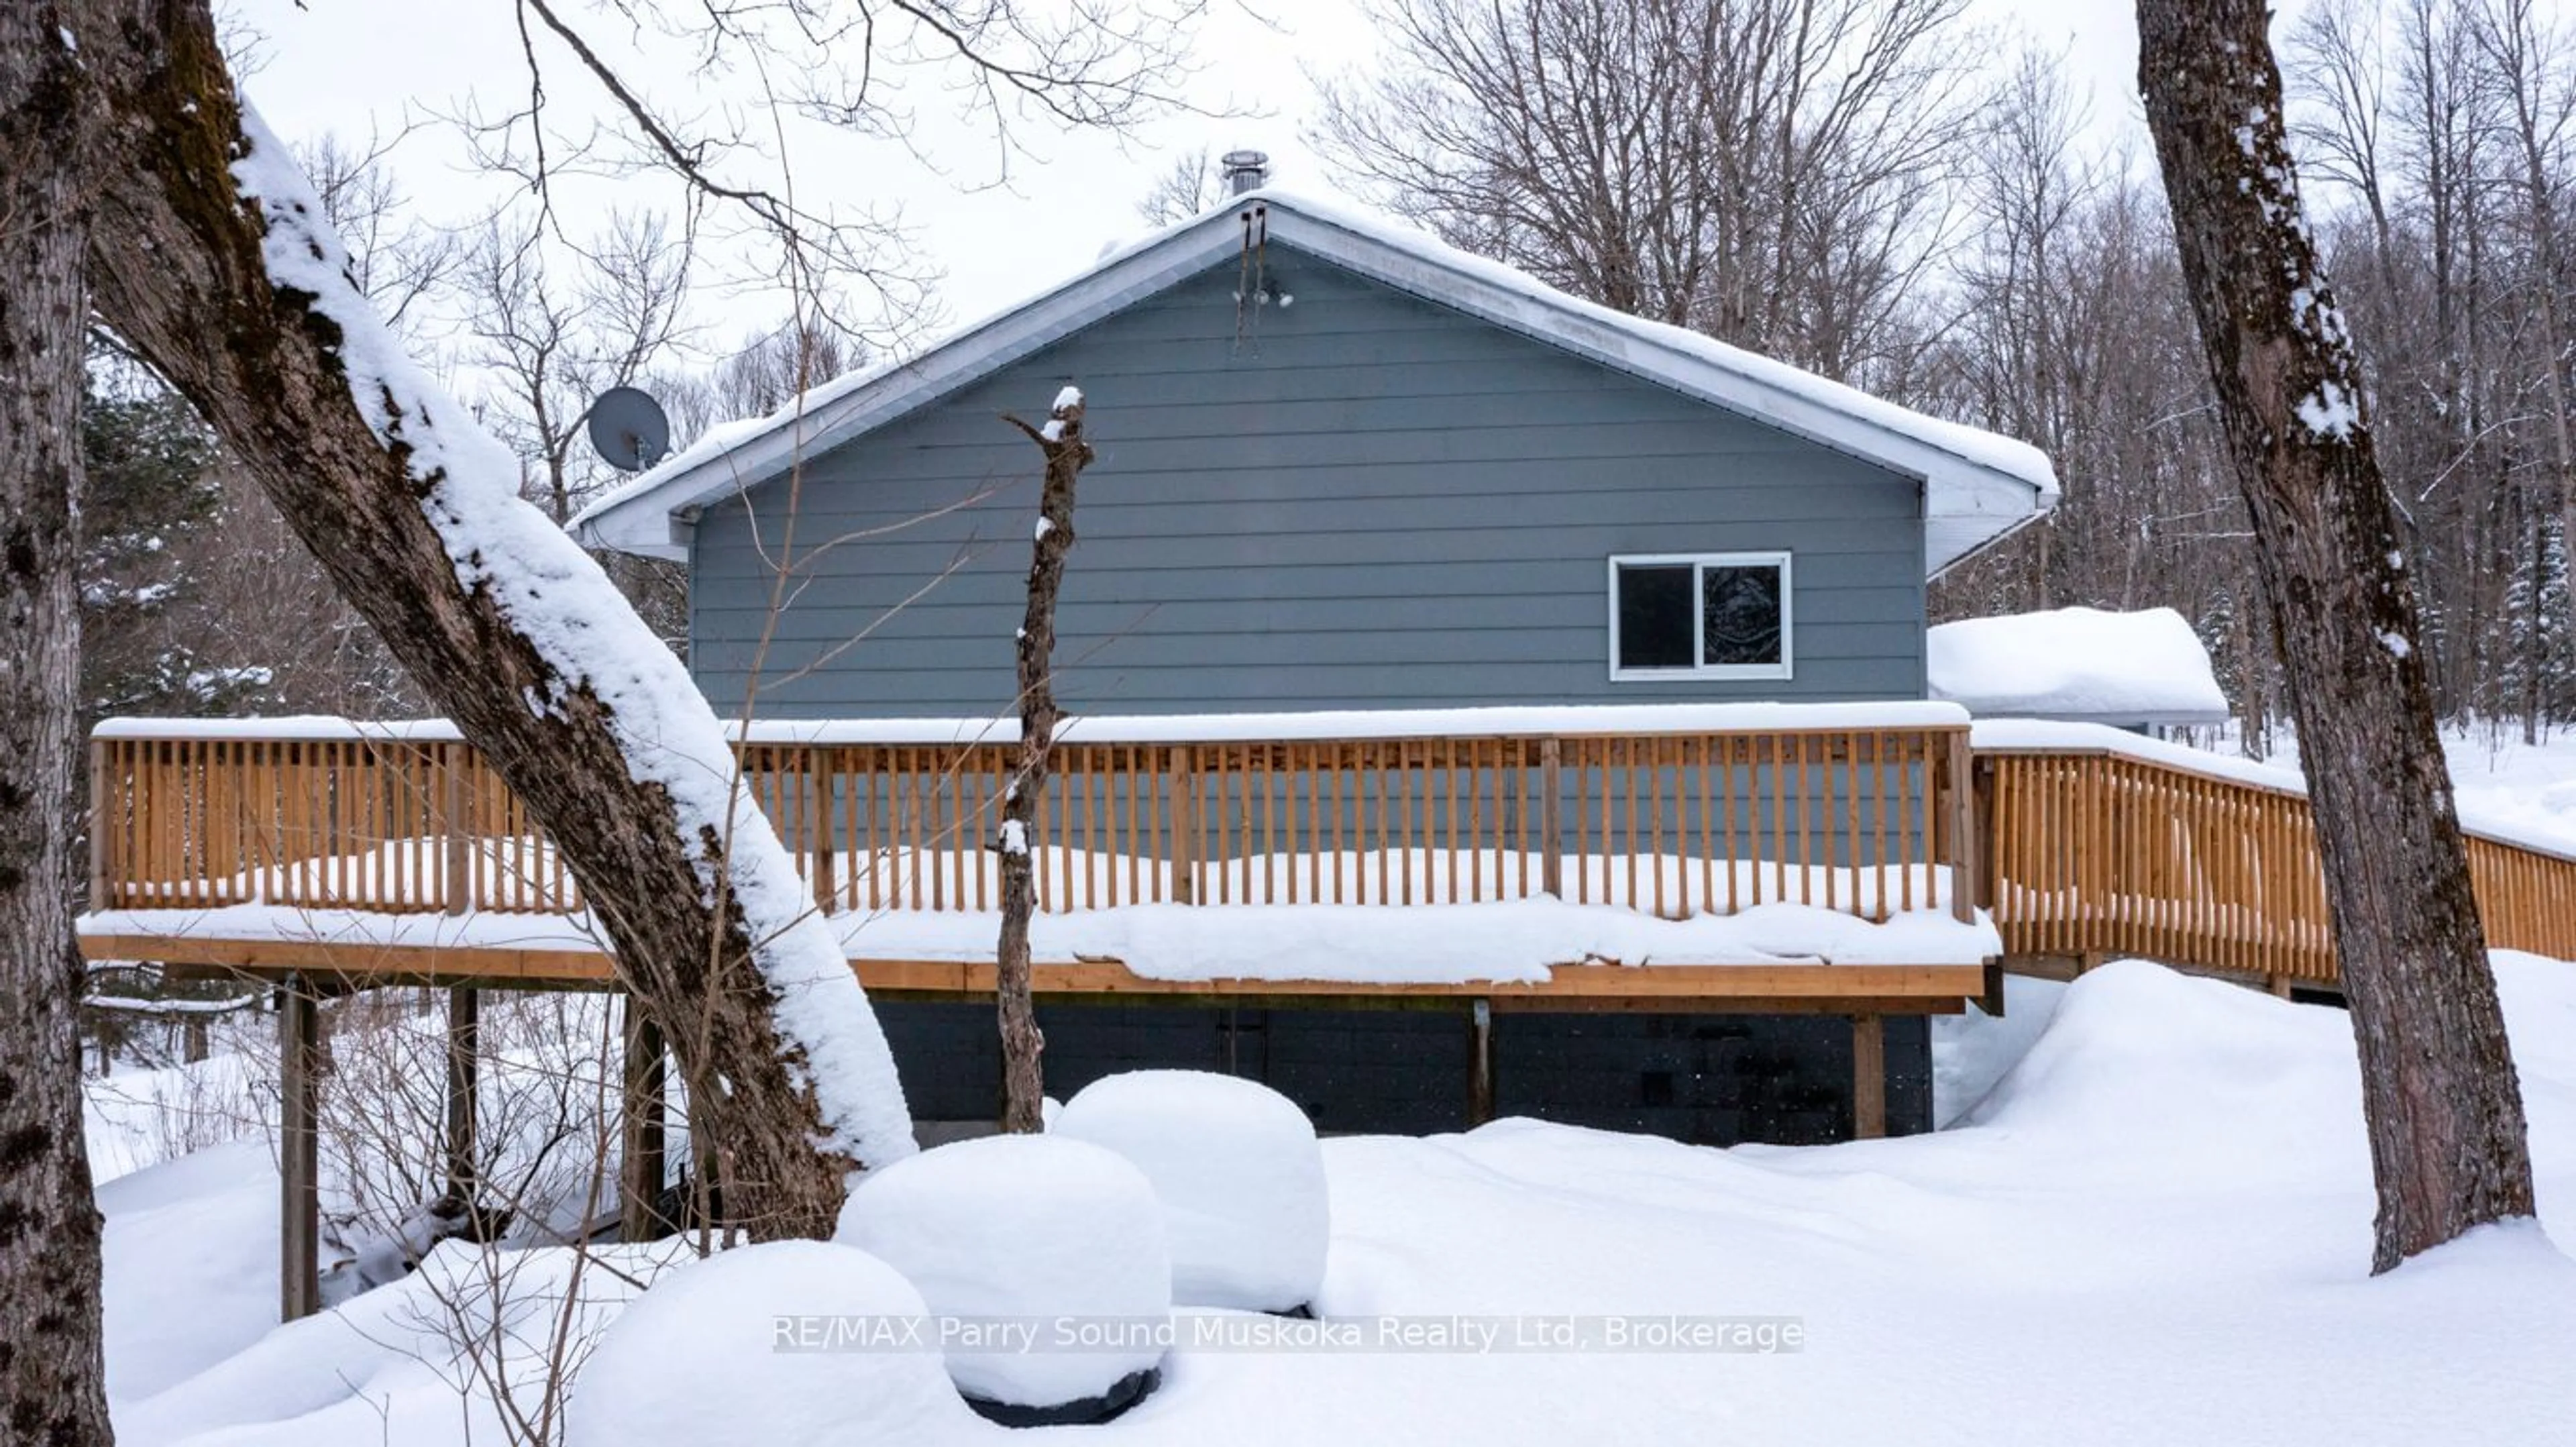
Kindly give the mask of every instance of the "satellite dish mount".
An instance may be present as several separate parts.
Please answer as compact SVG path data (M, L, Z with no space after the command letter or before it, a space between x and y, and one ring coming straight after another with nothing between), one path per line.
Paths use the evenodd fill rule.
M664 409L647 393L629 385L608 389L594 401L586 415L588 437L595 451L612 467L629 474L644 471L669 454L670 428Z

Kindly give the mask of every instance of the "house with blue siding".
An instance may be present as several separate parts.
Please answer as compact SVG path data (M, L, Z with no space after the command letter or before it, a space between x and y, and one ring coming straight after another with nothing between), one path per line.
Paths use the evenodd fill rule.
M2047 459L2023 444L1945 422L1693 334L1609 312L1375 215L1261 188L1112 255L1075 279L902 362L819 387L786 413L705 438L593 506L577 524L596 544L687 564L691 666L717 704L772 720L1013 716L1013 658L1040 478L1036 449L1003 416L1042 417L1062 387L1080 387L1096 457L1081 479L1074 550L1058 608L1057 697L1073 713L1134 715L1747 701L1839 702L1926 699L1926 582L2049 509L2057 490ZM1849 1126L1847 1041L1811 1017L1609 1014L1521 1019L1495 1043L1498 1108L1709 1140L1826 1138ZM1395 1012L1083 1007L1048 1019L1050 1085L1063 1092L1111 1068L1178 1063L1263 1074L1337 1129L1423 1129L1457 1125L1455 1020ZM997 1074L989 1013L969 1004L888 1005L888 1028L924 1117L987 1115ZM1889 1119L1897 1130L1929 1124L1928 1036L1920 1016L1888 1022Z

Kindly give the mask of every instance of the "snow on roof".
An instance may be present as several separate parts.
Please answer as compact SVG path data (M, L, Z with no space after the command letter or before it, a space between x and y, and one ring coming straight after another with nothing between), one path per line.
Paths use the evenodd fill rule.
M1043 295L963 329L916 357L858 372L810 390L757 425L720 428L584 509L573 524L590 542L674 560L685 557L688 522L709 502L782 473L795 461L867 432L1203 270L1241 247L1243 215L1259 211L1268 237L1375 280L1926 481L1925 568L1933 574L2053 506L2059 487L2047 457L2026 443L1933 417L1687 330L1641 319L1570 296L1508 266L1458 250L1401 221L1349 204L1266 187L1107 254L1092 268Z
M1930 629L1926 654L1930 696L1959 703L1979 717L2033 717L2120 725L2219 723L2231 716L2205 647L2187 621L2170 607L2118 613L2082 607L1952 622Z

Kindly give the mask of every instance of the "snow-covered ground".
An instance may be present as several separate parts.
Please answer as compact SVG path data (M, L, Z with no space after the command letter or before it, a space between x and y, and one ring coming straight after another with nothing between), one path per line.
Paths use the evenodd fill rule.
M2570 850L2576 850L2576 731L2560 731L2526 746L2517 732L2474 728L2444 730L2443 740L2462 813L2503 821L2532 836L2553 835Z
M2576 966L2509 954L2497 962L2531 1119L2545 1227L2491 1229L2378 1281L2367 1278L2372 1206L2352 1044L2341 1013L2126 962L2064 987L2015 988L2008 1020L1954 1022L1942 1038L1944 1113L1965 1119L1938 1135L1816 1148L1701 1148L1512 1119L1461 1136L1326 1141L1333 1239L1318 1309L1335 1318L1494 1316L1543 1334L1555 1318L1619 1313L1796 1318L1804 1348L1781 1353L1448 1351L1182 1352L1155 1397L1110 1427L1028 1432L1130 1443L1866 1441L1948 1442L2553 1443L2576 1441L2576 1268L2551 1241L2576 1242ZM274 1297L275 1182L263 1148L216 1147L107 1185L110 1350L121 1441L451 1444L505 1440L487 1393L459 1395L470 1368L440 1324L463 1283L501 1279L532 1344L546 1341L568 1252L512 1253L499 1268L452 1244L423 1273L299 1325L263 1331ZM586 1275L578 1323L604 1322L656 1260L631 1249ZM768 1332L766 1308L749 1321L708 1320L708 1333ZM1003 1430L966 1420L954 1435L1001 1442ZM767 1441L761 1421L743 1420L740 1441Z
M2517 726L2509 721L2445 725L2440 736L2452 773L2457 801L2465 823L2576 851L2576 729L2560 729L2526 745ZM2206 751L2234 761L2244 758L2240 727L2232 724L2218 730L2190 731L2190 741ZM2296 738L2285 729L2273 736L2264 763L2295 772L2300 764Z

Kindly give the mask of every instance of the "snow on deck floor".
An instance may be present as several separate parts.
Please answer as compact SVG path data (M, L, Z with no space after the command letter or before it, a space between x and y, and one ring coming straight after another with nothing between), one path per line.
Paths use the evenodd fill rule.
M1689 1442L2501 1444L2576 1442L2576 1267L2534 1226L2490 1230L2380 1280L2367 1279L2372 1201L2349 1025L2340 1013L2129 962L2065 986L2044 1028L1958 1129L1933 1136L1812 1148L1709 1148L1511 1120L1459 1136L1328 1141L1334 1239L1321 1306L1330 1315L1679 1313L1797 1316L1808 1340L1796 1355L1195 1353L1178 1356L1159 1395L1107 1429L969 1432L978 1442L1523 1444ZM120 1441L459 1447L457 1401L421 1353L415 1294L400 1286L270 1336L192 1380L118 1407ZM2545 1220L2561 1241L2576 1241L2576 966L2503 954L2498 965L2531 1122ZM127 1313L182 1251L246 1263L234 1282L157 1292L150 1309L175 1314L222 1309L221 1291L268 1296L271 1241L224 1213L226 1166L189 1160L135 1176L125 1192L174 1213L186 1204L145 1186L159 1172L197 1172L205 1229L118 1230L129 1213L110 1199L110 1299ZM119 1352L145 1349L112 1319Z
M1492 850L1464 857L1417 850L1254 856L1201 870L1198 905L1134 904L1041 914L1031 922L1032 951L1039 960L1117 959L1143 978L1182 981L1233 978L1391 984L1546 981L1550 966L1599 959L1634 965L1976 964L2003 952L1990 920L1959 921L1948 912L1948 870L1927 865L1814 869L1761 861L1711 862L1671 856L1569 858L1562 863L1567 894L1622 902L1586 904L1544 896L1452 904L1462 887L1502 893L1544 873L1530 858ZM83 916L82 933L395 946L590 950L603 938L587 914L407 913L252 903L200 908L102 911ZM1000 896L991 856L984 851L911 850L839 857L835 874L859 899L931 903L932 907L858 909L829 917L851 959L990 961L999 929L999 911L934 906ZM1047 848L1045 870L1063 896L1088 900L1173 892L1165 864L1101 852ZM270 897L343 889L368 894L382 859L410 849L398 842L381 855L289 865L228 880L227 888ZM1297 893L1422 903L1229 903ZM1741 908L1674 919L1651 911L1702 908L1713 898ZM1877 911L1883 901L1889 917L1874 922L1850 911Z

